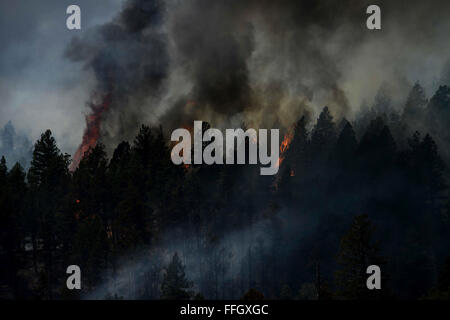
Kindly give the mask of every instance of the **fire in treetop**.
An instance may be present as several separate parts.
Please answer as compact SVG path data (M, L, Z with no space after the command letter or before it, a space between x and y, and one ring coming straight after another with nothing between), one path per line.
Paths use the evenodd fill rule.
M82 142L75 153L70 168L71 171L74 171L78 166L85 153L90 149L95 147L100 137L100 131L101 123L103 119L103 114L108 111L111 103L111 96L108 94L103 98L101 103L97 104L91 104L91 113L86 116L86 128L83 135Z
M291 129L285 134L283 140L280 145L280 155L277 163L277 167L279 167L283 161L285 157L285 153L289 148L294 135L294 130Z

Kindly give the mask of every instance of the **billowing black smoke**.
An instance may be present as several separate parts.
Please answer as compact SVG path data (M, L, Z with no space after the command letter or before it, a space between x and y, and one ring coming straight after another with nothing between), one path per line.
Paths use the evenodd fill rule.
M68 59L84 63L85 67L93 72L97 81L97 85L93 90L93 100L106 95L111 96L111 104L107 112L102 117L109 122L102 124L102 138L106 144L119 138L129 137L128 129L134 127L142 120L141 116L144 112L138 104L148 97L159 96L168 72L167 36L160 30L164 19L165 4L161 1L132 0L128 2L120 14L111 22L91 30L83 38L74 38L66 52Z
M401 103L411 86L420 78L426 89L436 90L435 77L441 74L443 66L448 59L450 48L441 46L448 23L446 19L440 19L448 4L410 1L407 6L386 1L377 2L382 10L382 31L371 31L366 28L366 9L370 1L295 0L273 1L145 0L128 0L118 15L109 23L84 32L82 37L73 39L66 55L73 61L83 63L86 69L94 73L98 85L93 90L93 100L105 94L112 94L111 106L103 118L101 139L110 149L121 140L133 138L140 123L162 124L166 130L189 124L194 118L207 121L218 127L246 122L249 126L289 127L305 110L315 115L327 104L335 116L353 117L364 99L372 100L381 84L387 83L393 93L393 103Z

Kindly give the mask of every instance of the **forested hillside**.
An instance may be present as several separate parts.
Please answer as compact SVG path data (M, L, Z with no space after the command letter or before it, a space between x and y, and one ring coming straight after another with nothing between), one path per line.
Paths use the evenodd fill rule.
M0 294L2 298L55 299L107 298L164 299L217 299L262 297L280 299L409 299L449 297L450 215L448 162L450 158L450 88L442 85L428 101L422 88L416 83L402 106L394 106L380 93L370 107L362 111L351 121L333 118L333 111L325 106L317 119L305 114L284 135L292 138L283 155L278 174L274 176L259 176L259 165L204 165L176 166L171 162L169 138L162 128L143 125L134 141L120 143L109 158L101 142L88 151L75 171L69 171L71 157L61 152L50 130L43 133L34 146L32 159L27 173L20 164L8 167L3 157L0 164ZM383 273L382 294L365 290L366 267L370 264L380 265ZM71 264L80 265L82 272L82 291L66 290L66 267Z

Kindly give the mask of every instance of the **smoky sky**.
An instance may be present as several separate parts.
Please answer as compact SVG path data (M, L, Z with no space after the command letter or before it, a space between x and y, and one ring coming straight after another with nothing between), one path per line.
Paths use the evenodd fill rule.
M91 75L76 65L69 62L63 53L74 34L78 34L91 27L109 21L121 7L122 3L118 0L108 0L107 2L80 0L75 1L82 9L82 31L69 31L66 27L66 7L75 2L63 0L19 1L0 1L0 127L11 120L18 132L26 133L34 141L45 129L51 129L63 151L72 153L80 142L84 126L84 116L88 111L86 104L91 91Z
M65 151L72 151L81 140L84 113L89 112L89 102L104 94L112 94L112 106L103 118L102 139L109 149L123 139L131 140L141 123L162 124L166 130L191 124L193 119L208 121L215 127L228 127L243 124L255 127L289 127L302 113L309 112L315 117L326 104L335 116L352 118L364 101L371 103L381 85L389 87L394 105L400 109L411 86L418 81L424 86L428 95L432 95L442 80L449 57L450 3L443 1L377 1L381 8L382 30L371 31L366 28L366 9L373 1L341 0L222 1L208 0L131 0L102 2L78 1L82 11L82 31L71 32L65 29L65 1L42 1L31 5L26 1L18 1L13 5L0 4L0 39L6 50L0 51L0 124L12 118L19 128L30 130L34 136L45 128L53 128Z

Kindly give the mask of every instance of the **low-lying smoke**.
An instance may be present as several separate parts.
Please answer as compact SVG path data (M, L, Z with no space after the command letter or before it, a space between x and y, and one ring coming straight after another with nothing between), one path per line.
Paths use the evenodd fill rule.
M283 239L275 238L268 232L270 221L266 220L260 220L249 226L238 228L222 237L216 240L207 241L203 239L199 242L197 234L186 234L186 230L171 230L160 243L149 251L142 250L135 254L124 257L119 263L114 275L104 275L103 283L90 292L85 294L82 298L92 300L110 298L133 299L159 299L161 295L161 284L165 270L169 264L173 255L177 252L185 268L186 278L194 283L190 291L195 294L200 292L208 299L239 299L251 286L258 286L260 269L264 266L252 265L252 259L271 254L276 249L280 256L286 257L296 244L298 239L307 239L314 231L318 223L317 218L313 215L299 215L295 212L284 210L279 213L280 225L284 235ZM268 261L266 266L267 270L274 264L282 264L284 261ZM306 262L304 270L300 270L309 276ZM306 254L305 261L310 258L310 254Z

